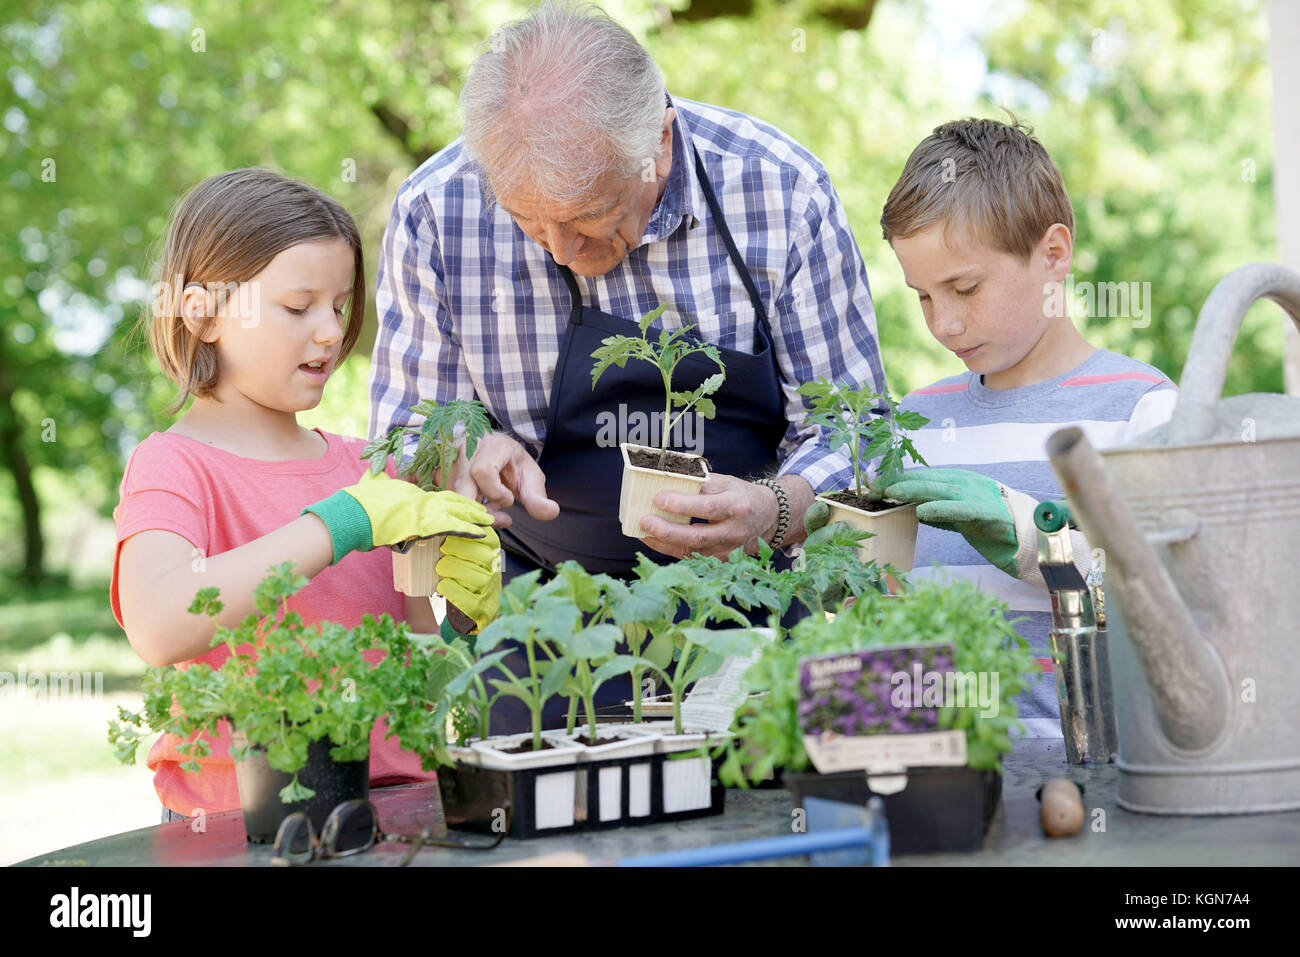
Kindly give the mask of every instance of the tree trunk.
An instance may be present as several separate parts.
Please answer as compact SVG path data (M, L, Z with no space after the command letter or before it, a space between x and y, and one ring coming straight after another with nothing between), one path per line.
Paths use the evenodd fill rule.
M13 407L14 381L8 366L8 359L0 342L0 460L13 477L24 522L24 559L21 579L29 585L38 584L44 577L43 565L44 545L40 520L40 505L33 482L31 465L23 449L20 422Z

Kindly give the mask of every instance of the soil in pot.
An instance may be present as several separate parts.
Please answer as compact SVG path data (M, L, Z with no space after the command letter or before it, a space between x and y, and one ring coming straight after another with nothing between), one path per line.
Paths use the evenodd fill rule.
M842 492L827 493L819 497L833 502L871 512L884 511L895 508L906 503L887 500L872 501L866 496L859 496L852 490L841 491Z
M593 747L621 742L626 739L615 736L600 737L593 742L589 733L580 736L573 739L575 743L588 747Z
M327 738L309 744L307 765L297 774L300 784L316 792L308 801L286 805L279 799L279 791L291 782L293 775L271 768L263 750L234 765L248 840L253 843L272 843L283 819L295 811L306 811L319 834L329 814L338 805L348 800L369 797L369 758L354 762L336 762L329 756L333 745ZM243 744L242 735L233 735L236 744Z
M632 466L670 473L702 478L707 475L701 457L669 451L662 465L660 463L661 452L639 449L628 449L628 460Z
M543 737L541 748L534 748L531 740L527 740L513 747L503 747L494 749L502 753L513 754L533 753L547 750L554 749L555 745L550 741Z

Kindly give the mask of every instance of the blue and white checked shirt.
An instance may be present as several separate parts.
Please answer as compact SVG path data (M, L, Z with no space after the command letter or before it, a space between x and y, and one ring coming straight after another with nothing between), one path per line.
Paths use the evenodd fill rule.
M803 424L809 407L795 389L819 376L886 389L865 265L827 172L813 155L774 127L742 113L677 98L672 171L639 246L611 271L599 277L576 277L585 305L634 320L661 303L669 304L661 320L669 329L692 324L702 338L725 347L752 353L756 314L711 217L687 144L697 146L729 227L768 311L789 424L780 447L781 472L801 475L818 491L848 486L853 473L847 450L830 451L825 431ZM417 420L407 410L419 400L480 399L498 421L540 454L553 376L572 304L560 272L542 247L524 235L500 206L485 204L476 168L457 140L423 163L400 187L383 240L376 295L379 324L371 371L371 436Z

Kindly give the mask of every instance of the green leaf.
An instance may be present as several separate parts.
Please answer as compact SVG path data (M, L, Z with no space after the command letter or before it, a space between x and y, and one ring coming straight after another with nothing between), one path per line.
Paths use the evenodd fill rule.
M667 308L667 304L665 302L642 316L638 323L641 334L644 334L651 324L659 318Z
M474 679L496 665L511 653L512 649L506 649L485 655L468 668L462 671L447 683L443 693L451 697L458 697L466 692Z
M567 659L561 658L550 663L539 689L538 696L538 707L559 691L571 674L570 664Z
M687 639L703 648L726 657L749 655L760 643L760 636L751 630L743 628L725 629L685 628L681 630Z
M592 675L592 687L598 687L609 679L629 672L637 668L655 668L653 662L641 657L630 655L619 655L598 667Z
M580 630L566 638L559 637L555 639L564 651L565 655L570 658L601 659L612 655L623 634L621 629L615 625L606 623L591 626Z

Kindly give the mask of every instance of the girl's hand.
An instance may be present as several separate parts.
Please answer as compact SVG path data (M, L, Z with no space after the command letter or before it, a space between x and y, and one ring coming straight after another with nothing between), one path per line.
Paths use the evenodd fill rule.
M367 473L357 484L341 490L334 495L303 510L318 516L330 532L335 564L352 550L365 551L377 546L395 544L412 539L445 535L476 539L484 538L491 530L492 518L483 506L454 492L426 492L409 483Z

